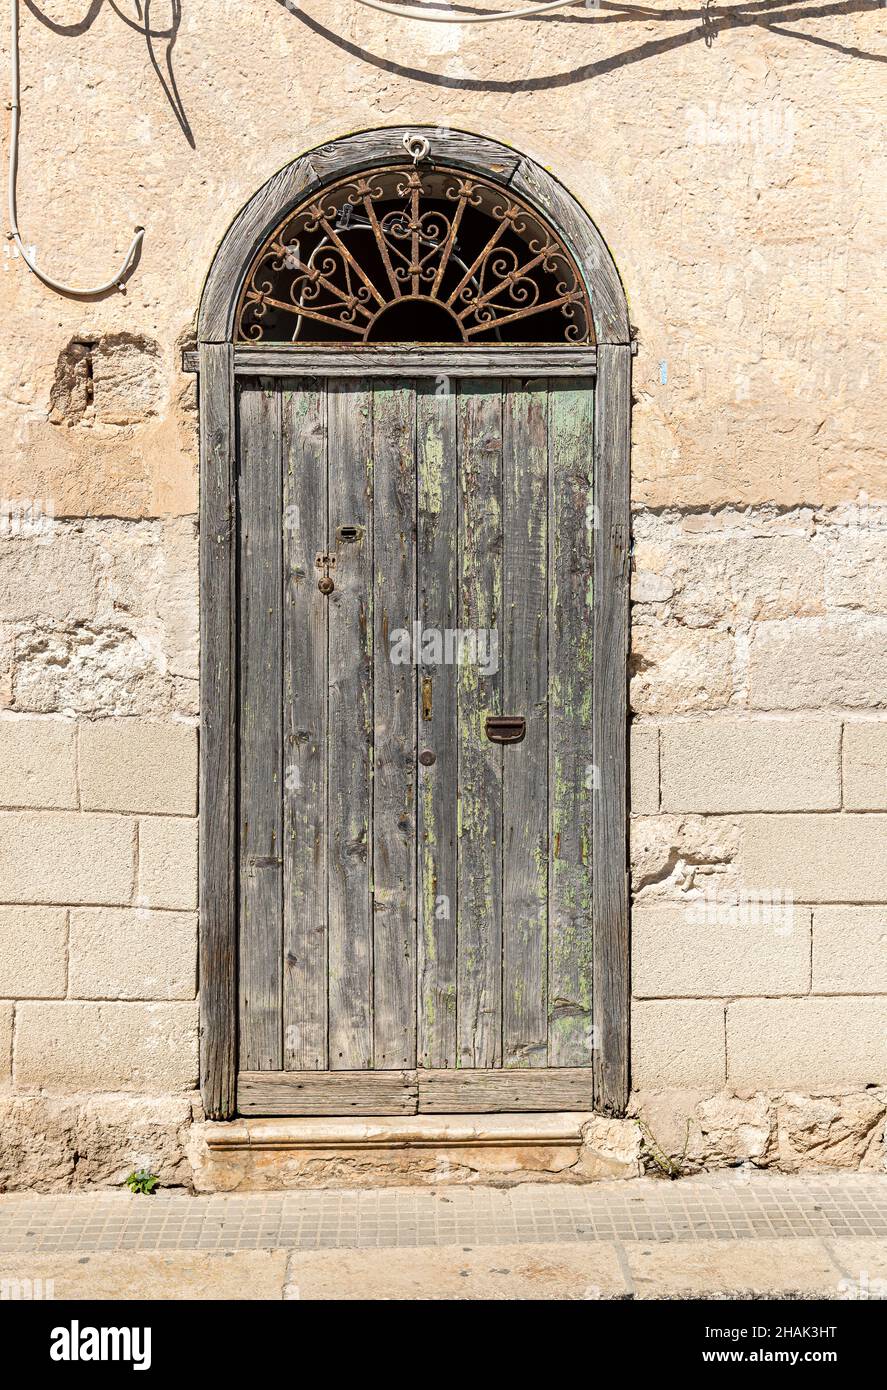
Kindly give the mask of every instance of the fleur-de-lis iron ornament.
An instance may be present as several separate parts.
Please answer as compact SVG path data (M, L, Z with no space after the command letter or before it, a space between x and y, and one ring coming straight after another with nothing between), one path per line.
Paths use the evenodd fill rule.
M308 198L279 225L253 261L238 305L237 336L243 342L434 342L476 344L503 342L593 343L593 325L587 291L573 257L540 214L508 190L454 168L414 163L374 169L343 179Z

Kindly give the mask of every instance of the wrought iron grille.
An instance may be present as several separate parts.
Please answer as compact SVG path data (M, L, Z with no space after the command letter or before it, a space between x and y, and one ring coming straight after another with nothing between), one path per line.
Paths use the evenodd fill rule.
M480 344L541 342L592 343L592 320L586 287L571 255L541 215L507 190L458 169L405 163L349 176L313 195L286 217L257 255L247 277L238 308L237 338L247 342L307 342L370 343L403 342Z

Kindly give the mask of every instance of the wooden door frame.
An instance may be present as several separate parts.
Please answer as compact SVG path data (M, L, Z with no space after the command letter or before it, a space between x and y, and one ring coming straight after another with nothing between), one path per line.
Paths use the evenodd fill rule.
M213 1119L231 1119L236 1112L237 1044L237 584L235 383L238 375L384 374L435 375L445 367L459 375L596 374L593 454L596 531L593 570L593 762L596 774L592 810L593 1024L597 1030L591 1070L595 1110L612 1116L624 1113L629 1091L629 914L627 860L627 696L631 370L632 347L625 294L610 252L590 217L560 183L534 161L497 142L465 132L398 126L353 134L307 152L273 176L240 211L216 252L201 298L196 353L186 353L185 366L199 372L200 466L200 1085L206 1115ZM402 159L406 134L427 136L433 160L464 168L510 189L544 212L573 253L589 291L597 343L595 348L409 349L362 348L348 353L319 348L259 348L234 345L234 316L244 277L264 239L295 204L336 177Z

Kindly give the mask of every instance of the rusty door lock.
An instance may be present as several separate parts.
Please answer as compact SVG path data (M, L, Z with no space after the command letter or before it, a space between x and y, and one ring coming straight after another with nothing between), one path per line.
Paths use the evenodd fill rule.
M317 566L325 572L322 577L318 582L318 587L321 593L328 595L334 590L335 586L334 582L329 573L330 568L335 567L336 561L336 556L332 554L324 554L317 554L316 561Z

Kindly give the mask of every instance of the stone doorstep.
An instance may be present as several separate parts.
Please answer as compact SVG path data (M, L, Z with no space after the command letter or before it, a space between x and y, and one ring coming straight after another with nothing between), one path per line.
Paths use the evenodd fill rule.
M189 1148L196 1190L206 1192L280 1191L301 1188L488 1182L506 1184L534 1181L585 1182L603 1178L629 1178L638 1174L636 1127L632 1121L607 1121L588 1112L530 1113L514 1114L432 1114L376 1118L350 1117L243 1119L197 1126Z
M367 1118L351 1117L297 1117L286 1119L242 1119L226 1122L208 1122L204 1128L204 1140L211 1150L267 1149L271 1150L336 1149L438 1148L516 1144L524 1147L537 1145L574 1147L581 1144L583 1127L595 1118L590 1112L527 1113L523 1114L479 1114L423 1115Z

